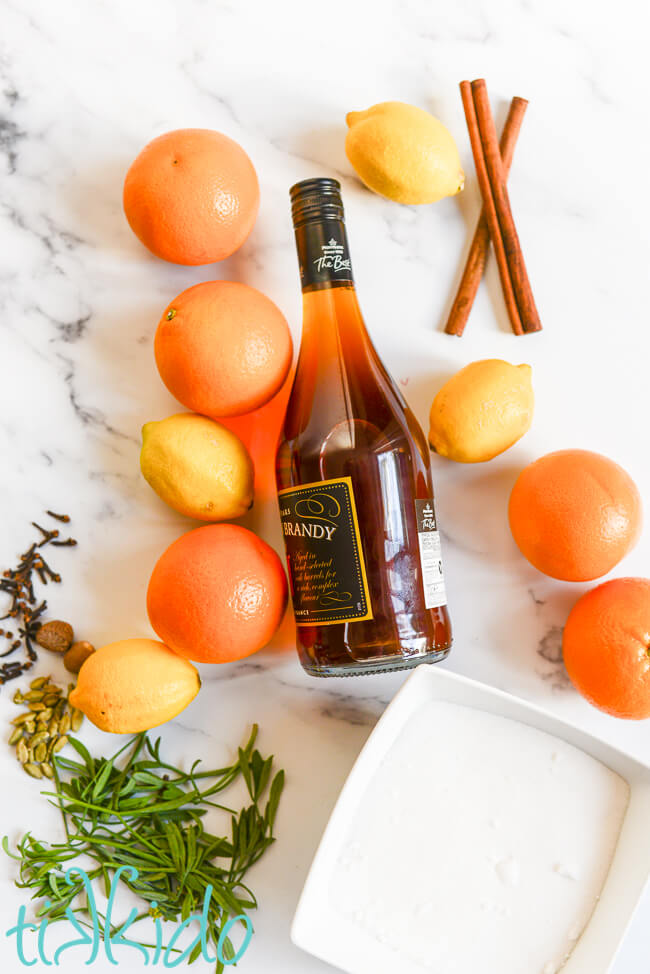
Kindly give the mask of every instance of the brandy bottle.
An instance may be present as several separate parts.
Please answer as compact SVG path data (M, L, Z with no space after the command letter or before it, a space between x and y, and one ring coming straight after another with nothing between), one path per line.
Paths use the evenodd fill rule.
M319 177L298 183L290 191L303 294L303 332L296 372L277 455L276 475L289 578L297 630L297 649L304 669L316 676L342 676L400 669L445 658L450 649L451 637L427 443L423 431L379 358L364 323L358 303L351 268L339 182Z

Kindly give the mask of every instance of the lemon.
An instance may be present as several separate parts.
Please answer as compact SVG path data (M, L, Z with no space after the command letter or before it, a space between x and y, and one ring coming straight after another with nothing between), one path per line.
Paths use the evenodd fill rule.
M208 418L191 413L179 413L160 421L146 423L142 430L143 442L140 459L141 469L144 477L159 497L180 513L203 521L218 521L241 517L253 504L254 470L252 461L244 445L236 435L224 426Z
M372 190L392 200L405 204L427 204L460 192L464 185L464 176L457 147L452 136L442 123L426 111L406 103L390 101L377 104L365 111L348 113L346 120L349 128L345 146L348 158L363 183Z
M443 386L435 397L431 408L429 441L433 449L441 455L458 462L471 463L489 460L507 450L527 432L532 422L534 403L530 366L526 364L516 366L499 359L488 359L474 362L464 367Z
M133 638L112 643L100 648L85 661L80 670L76 686L69 696L70 705L82 711L101 730L116 733L135 733L152 728L171 719L179 713L194 699L200 687L200 680L196 668L186 659L175 653L163 643L153 639Z

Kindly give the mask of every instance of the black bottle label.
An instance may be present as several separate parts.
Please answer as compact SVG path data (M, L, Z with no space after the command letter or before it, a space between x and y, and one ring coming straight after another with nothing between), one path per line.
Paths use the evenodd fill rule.
M301 283L303 291L310 291L340 286L350 286L354 284L347 240L344 223L340 220L323 219L322 221L305 223L296 229L296 242L300 267Z
M280 509L296 623L300 626L314 626L373 619L351 478L345 477L285 489L279 492Z

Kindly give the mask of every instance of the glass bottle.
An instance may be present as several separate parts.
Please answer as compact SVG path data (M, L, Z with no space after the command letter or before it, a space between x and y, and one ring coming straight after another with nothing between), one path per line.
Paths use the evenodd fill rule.
M339 182L320 178L299 182L290 191L303 294L303 332L296 372L277 455L276 478L297 631L297 649L304 669L315 676L343 676L400 669L445 658L449 651L451 639L426 437L376 353L361 315L352 275Z

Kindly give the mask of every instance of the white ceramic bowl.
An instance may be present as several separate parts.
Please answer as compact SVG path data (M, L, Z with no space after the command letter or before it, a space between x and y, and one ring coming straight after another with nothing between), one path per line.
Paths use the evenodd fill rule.
M384 713L359 756L338 799L309 872L293 922L292 939L297 946L349 974L395 974L395 953L335 909L329 895L332 875L360 800L380 763L411 715L426 701L443 700L519 721L558 737L588 753L622 776L630 785L630 799L614 857L601 897L590 921L563 969L561 974L607 974L650 875L650 768L585 732L516 697L434 666L421 666L415 669ZM400 965L399 974L421 974L422 968L405 959ZM378 855L387 854L385 849L378 850Z

